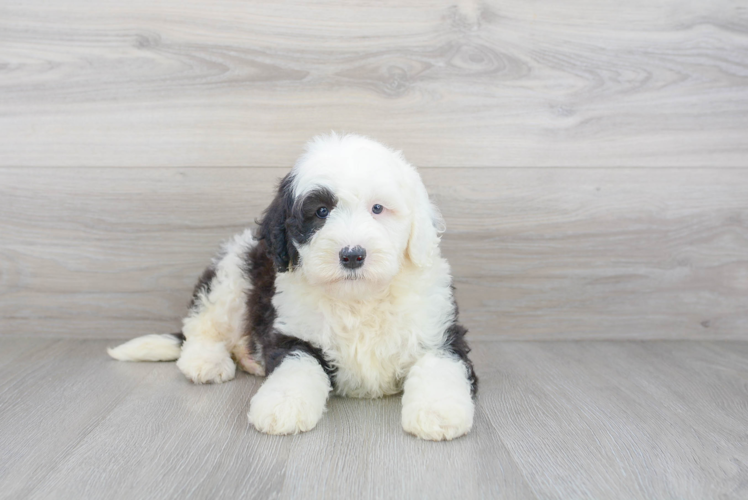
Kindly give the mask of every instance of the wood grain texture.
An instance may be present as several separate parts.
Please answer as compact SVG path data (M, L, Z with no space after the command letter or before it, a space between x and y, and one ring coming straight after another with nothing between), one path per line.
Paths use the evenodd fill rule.
M748 343L705 344L682 342L635 342L497 343L473 351L477 363L487 369L482 375L481 406L538 498L742 498L747 494L748 462L745 416L748 375L745 362L748 351Z
M282 1L242 2L234 0L97 1L69 0L54 3L33 0L0 6L0 160L3 166L290 166L309 137L333 129L366 133L402 149L419 166L746 166L748 109L748 8L736 0L596 2L463 1L452 0L397 2Z
M217 386L196 386L187 382L172 363L119 363L105 357L105 341L60 340L28 357L15 339L0 338L0 352L20 352L14 363L0 369L0 490L4 498L55 498L59 499L120 498L453 498L564 499L568 498L657 499L745 498L748 456L744 415L748 407L748 342L647 342L474 342L473 357L481 382L473 431L466 437L447 443L423 442L401 431L399 396L376 400L333 398L319 426L307 434L283 437L261 435L246 422L248 402L262 380L241 373L235 381Z
M289 458L286 468L286 477L280 497L285 498L489 498L502 499L535 497L498 435L494 433L481 413L476 416L474 431L463 439L448 443L437 444L420 440L403 432L401 425L401 397L391 397L380 400L333 399L316 433L303 437L304 447L299 446Z
M127 367L114 365L107 360L103 352L104 342L77 342L53 341L38 345L32 350L12 339L1 339L0 348L3 352L14 351L18 354L11 362L0 364L0 486L0 498L27 498L42 478L56 468L62 459L79 446L90 432L104 420L120 401L154 369L155 365L144 364ZM38 340L24 339L39 344Z
M12 337L3 337L2 347L4 348L0 351L0 367L4 366L17 358L21 357L27 353L42 350L57 340L55 339L48 339L36 337L29 337L16 336Z
M448 230L443 239L443 251L451 263L463 319L473 338L555 339L596 338L665 339L748 339L748 169L496 169L424 169L423 178L446 218ZM194 282L221 241L250 224L270 201L274 184L286 170L226 168L150 169L51 169L0 169L0 297L0 336L70 336L82 338L123 338L140 334L178 329Z
M262 380L242 373L233 383L197 386L186 380L173 363L151 364L153 370L107 419L103 420L70 454L58 462L56 469L37 485L29 498L97 498L105 492L109 498L237 498L251 494L251 498L270 498L282 487L288 455L294 447L293 439L278 439L250 431L246 415L249 399ZM96 341L100 354L104 355L103 344ZM124 365L124 370L136 365Z

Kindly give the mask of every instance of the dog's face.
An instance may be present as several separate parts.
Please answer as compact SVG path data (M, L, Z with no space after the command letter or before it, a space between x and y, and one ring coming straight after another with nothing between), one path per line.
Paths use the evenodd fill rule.
M387 285L407 262L417 266L428 266L438 254L439 231L443 229L440 215L431 203L418 173L399 154L371 140L355 135L330 135L313 140L292 171L282 181L277 195L268 209L261 224L260 236L265 239L279 272L300 272L308 282L338 296L356 298Z

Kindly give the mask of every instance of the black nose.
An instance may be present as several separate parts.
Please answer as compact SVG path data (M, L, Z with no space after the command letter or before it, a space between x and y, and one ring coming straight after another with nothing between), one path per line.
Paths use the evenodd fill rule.
M354 248L346 247L340 251L339 255L342 266L348 269L357 269L363 265L366 255L366 250L359 246L352 247Z

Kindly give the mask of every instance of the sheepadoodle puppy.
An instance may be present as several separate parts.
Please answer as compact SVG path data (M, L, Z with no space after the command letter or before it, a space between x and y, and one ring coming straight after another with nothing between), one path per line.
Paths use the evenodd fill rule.
M449 440L468 433L472 426L477 382L464 337L466 330L458 322L449 264L440 254L439 242L444 226L440 213L430 200L418 172L401 154L363 136L334 134L313 139L290 173L280 183L277 194L263 216L255 235L250 229L228 241L198 281L181 333L139 337L108 351L118 360L141 361L177 360L177 367L194 383L218 383L233 380L237 365L249 373L268 377L251 400L248 418L257 430L271 434L294 434L312 429L323 416L329 395L374 398L402 392L402 426L406 431L426 440Z

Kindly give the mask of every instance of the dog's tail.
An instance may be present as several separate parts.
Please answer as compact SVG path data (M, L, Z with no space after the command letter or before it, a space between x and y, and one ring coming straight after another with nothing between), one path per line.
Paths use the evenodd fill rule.
M115 359L123 361L173 361L179 358L181 351L181 346L185 339L184 335L181 333L161 334L154 334L138 337L116 347L107 349L108 354Z

